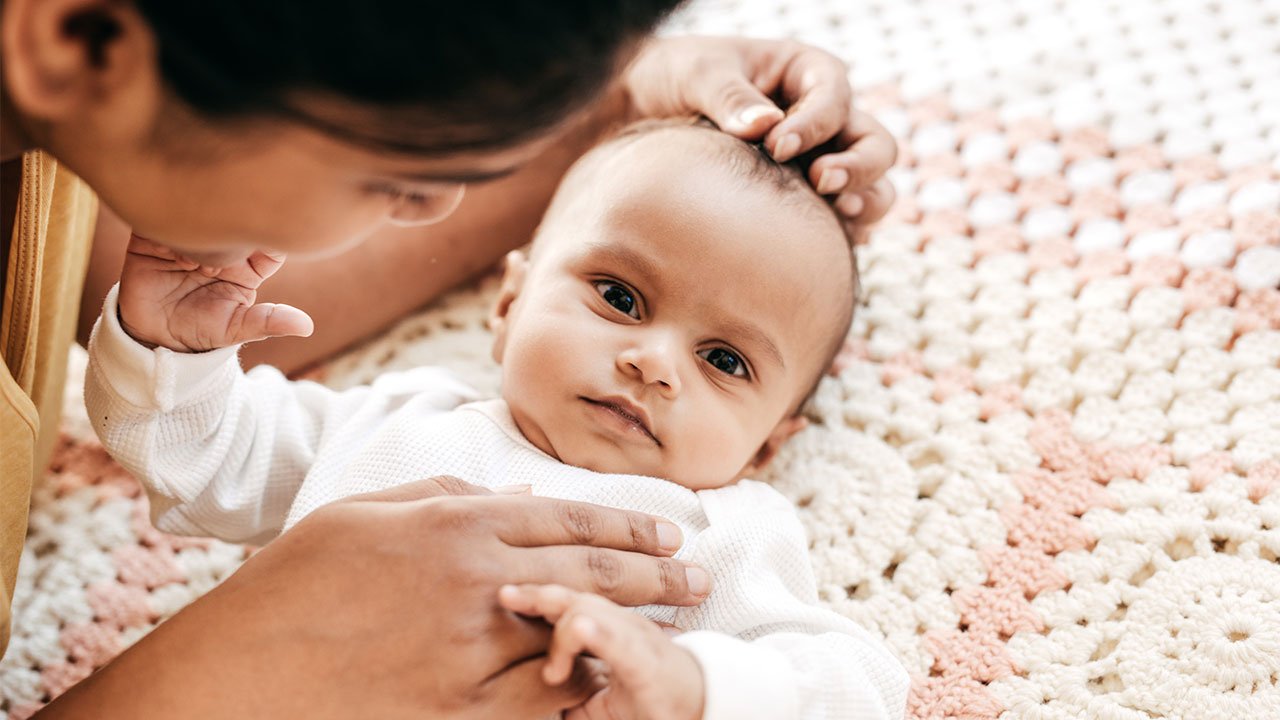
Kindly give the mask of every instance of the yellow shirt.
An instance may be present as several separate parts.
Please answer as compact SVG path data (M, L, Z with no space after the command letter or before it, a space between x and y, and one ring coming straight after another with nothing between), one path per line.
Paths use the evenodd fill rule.
M21 181L0 315L0 455L0 656L9 641L10 609L18 562L25 537L33 479L45 468L57 436L68 352L74 340L80 297L83 288L97 212L97 199L86 184L46 153L35 151L23 155Z

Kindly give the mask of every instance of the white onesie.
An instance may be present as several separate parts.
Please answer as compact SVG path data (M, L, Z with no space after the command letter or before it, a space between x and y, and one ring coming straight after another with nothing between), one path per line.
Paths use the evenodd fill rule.
M712 593L697 607L646 606L637 611L685 631L674 640L694 653L706 677L705 720L820 718L892 719L904 716L908 680L902 667L875 638L847 618L819 606L804 531L790 503L769 486L747 479L721 489L694 491L655 477L599 473L563 464L537 449L521 435L503 400L474 401L474 391L442 369L428 368L384 375L371 385L338 392L310 382L290 382L272 367L241 371L234 347L194 355L147 349L131 339L119 325L113 288L91 340L85 395L90 418L108 451L143 482L150 497L153 521L163 531L243 542L266 542L322 505L343 498L438 475L453 475L482 487L531 484L533 494L640 511L669 519L681 528L685 542L675 557L699 564L712 575Z

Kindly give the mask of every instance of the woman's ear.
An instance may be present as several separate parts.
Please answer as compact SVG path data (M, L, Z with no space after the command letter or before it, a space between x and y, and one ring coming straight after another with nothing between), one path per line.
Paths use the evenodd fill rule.
M20 113L36 122L56 122L76 114L92 104L98 104L130 82L145 77L156 78L154 37L148 25L130 3L107 0L5 0L1 9L0 46L3 50L3 68L6 97Z
M495 362L501 364L513 305L522 290L528 269L528 259L522 251L515 250L506 254L503 279L497 300L490 314L488 324L494 338L492 349L492 356Z
M739 478L745 478L755 476L769 465L785 442L808 425L808 419L801 415L792 415L779 422L756 454L739 473Z

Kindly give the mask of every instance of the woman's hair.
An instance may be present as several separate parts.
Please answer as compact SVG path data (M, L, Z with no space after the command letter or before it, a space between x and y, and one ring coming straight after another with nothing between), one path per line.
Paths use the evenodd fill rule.
M215 120L265 116L285 117L353 142L382 149L423 154L510 147L547 131L602 91L632 44L641 40L680 0L543 0L536 2L481 0L217 0L213 1L135 0L135 5L156 36L160 74L173 94L198 114Z

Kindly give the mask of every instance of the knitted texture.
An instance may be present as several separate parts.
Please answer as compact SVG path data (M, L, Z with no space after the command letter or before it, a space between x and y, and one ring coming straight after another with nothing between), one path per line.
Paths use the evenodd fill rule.
M703 2L672 21L673 30L802 37L852 61L860 106L874 112L899 138L903 155L892 173L900 204L860 253L865 291L842 374L823 382L810 411L816 423L788 444L768 478L802 509L823 602L884 638L915 676L908 713L915 718L1183 718L1268 720L1280 714L1280 1L1064 0L813 0L803 3ZM56 466L37 491L15 602L13 641L0 667L0 707L22 718L232 571L246 551L233 545L168 538L149 528L137 487L97 449L77 398L72 398ZM482 322L495 286L491 279L454 295L323 370L337 387L367 381L382 370L443 363L489 393L497 386Z

